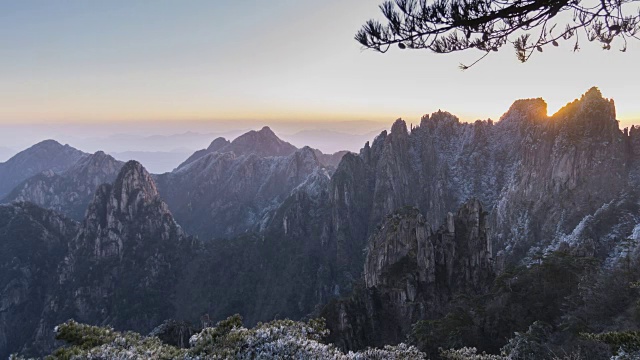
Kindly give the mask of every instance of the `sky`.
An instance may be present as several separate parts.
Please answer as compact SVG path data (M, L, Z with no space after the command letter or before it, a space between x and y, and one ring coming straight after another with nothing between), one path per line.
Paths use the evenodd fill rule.
M522 65L508 46L464 72L458 69L458 63L469 63L482 54L469 52L440 55L425 51L396 49L384 54L362 49L352 36L367 19L382 17L377 7L382 0L200 0L178 1L157 0L63 1L36 0L0 1L0 132L13 136L27 125L38 124L41 130L63 125L68 129L113 129L122 133L135 128L148 134L202 129L228 131L234 128L255 128L267 124L292 132L307 127L328 127L356 120L366 125L361 134L401 117L416 124L422 115L442 109L454 113L463 120L498 119L515 99L543 97L551 113L596 85L605 96L616 100L618 118L624 126L640 122L640 42L631 43L627 52L601 50L596 43L583 43L581 52L573 53L571 42L546 50Z

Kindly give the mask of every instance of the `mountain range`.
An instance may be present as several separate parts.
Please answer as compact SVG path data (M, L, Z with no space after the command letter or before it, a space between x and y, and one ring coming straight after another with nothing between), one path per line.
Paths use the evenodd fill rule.
M148 332L167 318L196 322L203 317L220 320L239 312L249 324L276 318L324 317L331 332L328 340L347 350L398 343L409 337L428 351L433 349L436 334L466 330L459 336L470 344L496 352L515 331L523 332L538 319L552 323L569 344L559 326L592 308L579 298L587 285L578 279L594 279L589 287L622 268L629 277L638 255L637 242L640 232L640 199L636 190L640 173L640 129L619 129L614 103L594 88L550 117L543 99L517 100L498 121L463 122L443 110L423 117L419 125L409 127L401 118L356 153L344 152L328 155L308 147L298 148L279 138L267 127L241 135L232 141L217 137L208 147L193 154L172 172L152 176L138 161L120 162L101 152L90 155L51 141L40 143L0 165L0 182L6 190L0 210L0 268L5 276L0 277L0 357L17 351L39 355L54 348L52 327L71 318L91 324ZM530 303L508 291L530 278L539 280L548 268L574 269L545 280L542 293L529 296L541 301ZM609 316L581 322L583 330L609 331L633 305L626 297ZM537 282L527 281L531 289L538 289ZM568 301L563 314L555 311ZM624 327L639 326L630 320Z

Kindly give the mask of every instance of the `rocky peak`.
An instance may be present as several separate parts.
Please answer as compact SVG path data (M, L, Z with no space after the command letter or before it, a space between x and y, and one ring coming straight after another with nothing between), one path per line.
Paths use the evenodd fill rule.
M206 150L209 152L213 152L217 151L230 144L230 142L224 138L223 137L219 137L215 139L214 139Z
M263 126L263 128L257 132L263 136L272 137L277 137L274 132L273 132L269 126Z
M67 153L72 154L76 154L78 157L86 154L72 147L67 144L63 145L56 141L51 139L49 139L40 142L21 152L15 155L14 158L17 159L31 158L35 156L43 156L48 154L50 156L56 156L61 155Z
M593 87L579 98L560 109L553 117L556 121L569 126L579 126L588 128L592 128L596 131L600 131L606 129L611 130L615 127L618 131L618 125L616 119L616 114L614 101L603 97L601 92L597 87Z
M608 99L603 97L601 92L597 87L593 87L585 93L580 99L582 111L585 112L589 112L600 111L603 116L603 121L616 122L616 115L615 104L613 99Z
M459 124L460 122L458 118L454 115L446 111L438 110L438 111L431 114L432 115L426 114L421 118L420 127L436 126L441 124L450 125Z
M373 152L380 152L384 146L384 144L386 140L389 135L387 131L388 130L382 130L380 134L375 137L370 147Z
M87 156L80 160L69 169L65 174L76 174L81 173L98 175L96 174L117 174L124 163L101 151L95 153ZM113 179L102 179L101 183L109 182Z
M477 199L471 199L460 207L455 216L448 215L447 220L439 232L453 237L455 246L454 252L448 254L450 258L446 263L455 265L453 269L447 269L451 288L473 290L480 292L487 290L493 275L492 245L488 233L488 217L481 204Z
M408 135L408 131L406 123L403 119L397 119L393 124L391 128L391 134L394 136L401 136Z
M533 98L531 99L521 99L514 102L506 113L502 115L500 121L507 123L530 123L547 119L548 118L547 111L547 103L541 98Z
M289 143L282 140L276 136L276 135L269 127L265 126L261 130L248 132L240 136L234 140L227 146L221 149L221 151L232 151L239 155L244 155L255 154L259 156L285 156L289 155L297 150L297 148Z
M580 100L583 104L584 105L590 103L608 103L609 101L608 99L604 98L601 92L598 88L594 86L582 95Z
M63 145L53 140L45 140L17 154L5 162L0 164L0 198L8 193L17 185L21 182L29 178L46 170L51 170L56 173L60 173L66 170L87 154L75 149L68 145Z
M135 161L129 161L123 167L113 185L109 184L103 184L96 190L95 195L87 210L83 228L78 238L89 238L96 242L94 252L96 256L100 257L120 254L127 234L122 233L129 227L144 227L147 232L156 232L162 227L163 217L170 214L167 205L161 201L155 184L150 175L142 165ZM145 223L136 223L147 218L156 218L156 220ZM175 223L171 217L169 224Z
M316 168L322 165L318 158L315 150L308 146L304 146L303 148L299 149L292 155L296 157L297 161L301 162L310 168Z
M60 174L57 174L51 170L47 170L28 179L16 186L1 202L24 201L32 202L40 206L60 212L76 220L81 221L97 187L104 183L110 183L114 181L123 163L100 151L94 154L83 157L67 170Z
M52 139L48 139L40 142L32 146L30 149L36 149L40 148L45 149L55 149L63 147L63 145L56 141Z
M90 246L92 254L99 258L117 255L122 256L123 249L127 246L127 241L140 246L141 237L150 237L150 242L160 242L175 236L182 237L182 231L173 219L166 204L160 199L156 186L150 175L138 161L129 161L123 167L113 185L103 184L96 190L94 198L87 210L83 226L76 240L78 247Z
M159 194L156 186L151 176L139 162L133 160L126 163L121 170L116 180L113 185L113 189L111 193L111 200L115 202L119 211L126 212L131 216L135 215L136 211L146 205L159 200Z

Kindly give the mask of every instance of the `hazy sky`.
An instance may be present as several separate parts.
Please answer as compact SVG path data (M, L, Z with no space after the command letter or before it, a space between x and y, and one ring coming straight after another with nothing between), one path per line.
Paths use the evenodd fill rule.
M422 114L444 109L466 120L497 118L518 98L541 97L546 98L551 113L595 85L608 97L615 99L619 118L625 124L640 121L640 42L632 43L626 53L600 50L597 44L584 43L582 52L573 53L569 42L535 55L527 64L520 64L511 49L506 47L466 72L457 69L460 62L472 62L480 53L438 55L423 51L395 50L385 55L363 50L352 37L366 19L380 16L377 6L382 0L208 0L166 1L159 0L57 1L0 1L0 124L77 122L88 123L133 120L231 120L246 119L264 122L326 120L374 120L389 123L398 116L417 123Z

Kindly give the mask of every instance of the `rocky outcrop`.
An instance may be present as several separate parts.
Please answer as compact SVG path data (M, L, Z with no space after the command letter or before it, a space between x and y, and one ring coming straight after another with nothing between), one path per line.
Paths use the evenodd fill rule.
M50 170L54 173L60 173L68 169L72 166L79 160L88 155L68 145L62 145L53 140L45 140L17 154L5 162L0 164L0 198L6 196L12 189L23 181L31 177L44 171Z
M92 155L84 157L64 172L57 174L50 170L44 172L28 179L19 185L1 201L5 203L16 201L28 201L43 207L57 211L79 221L83 219L89 203L92 199L96 188L101 184L113 182L124 164L103 152L99 151Z
M35 330L49 320L42 317L42 310L58 290L56 275L58 265L63 259L66 253L68 242L78 231L79 224L52 211L43 209L29 203L15 203L10 205L0 205L0 358L6 358L12 353L19 351L29 353L40 345L34 343L36 336Z
M323 310L323 315L327 317L332 341L350 349L404 340L412 325L419 320L436 318L445 313L450 300L457 294L473 295L486 293L494 277L494 273L491 244L487 232L487 214L476 199L467 202L454 214L447 214L444 224L435 230L425 221L425 217L415 207L405 207L389 215L369 239L363 275L364 279L364 288L356 290L350 298L332 303Z

